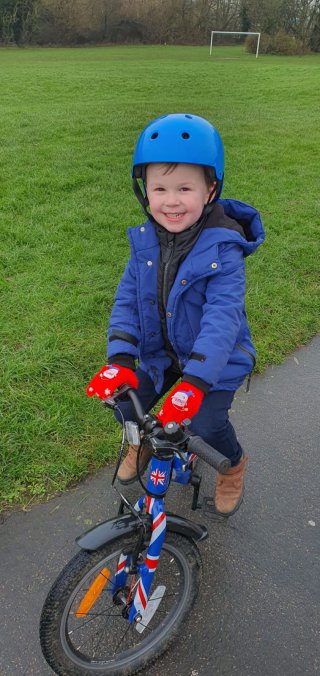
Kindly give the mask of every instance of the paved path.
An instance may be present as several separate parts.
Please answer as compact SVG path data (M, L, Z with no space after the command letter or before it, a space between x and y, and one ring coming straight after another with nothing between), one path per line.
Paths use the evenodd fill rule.
M250 393L239 392L233 406L232 417L240 438L250 457L245 502L240 511L226 522L211 521L202 512L190 513L191 489L174 486L168 496L167 507L206 524L211 537L201 545L205 568L201 594L178 644L144 674L151 676L289 676L320 674L320 481L319 477L320 401L320 336L277 367L268 369L265 375L253 379ZM74 538L95 523L115 514L116 500L110 489L111 467L76 488L26 513L16 511L1 527L1 549L0 572L1 603L0 676L33 675L49 676L52 672L43 660L38 643L38 620L42 604L50 585L64 564L76 550ZM202 489L204 495L210 495L213 476L206 465Z

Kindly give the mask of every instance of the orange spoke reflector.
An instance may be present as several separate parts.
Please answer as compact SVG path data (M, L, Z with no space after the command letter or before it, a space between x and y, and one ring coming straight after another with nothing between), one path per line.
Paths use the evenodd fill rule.
M100 595L110 575L110 571L106 568L103 568L91 585L87 591L78 608L75 614L76 618L84 617L90 610Z

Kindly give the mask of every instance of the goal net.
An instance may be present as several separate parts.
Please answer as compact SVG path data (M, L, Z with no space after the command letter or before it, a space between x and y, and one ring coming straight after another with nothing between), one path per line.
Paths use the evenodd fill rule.
M213 36L218 34L221 35L256 35L257 37L256 59L258 57L260 41L260 37L261 33L259 32L254 32L248 31L250 32L226 31L211 31L210 50L210 55L211 57L213 46Z

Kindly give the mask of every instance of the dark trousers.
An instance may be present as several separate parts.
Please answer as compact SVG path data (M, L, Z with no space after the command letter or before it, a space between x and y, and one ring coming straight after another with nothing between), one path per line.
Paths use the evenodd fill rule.
M234 429L229 420L228 412L231 406L235 393L234 391L214 391L208 393L203 400L199 412L192 419L189 429L196 434L200 436L209 444L221 453L230 459L233 466L238 463L243 453L242 449L237 440ZM164 384L160 395L155 390L154 385L151 379L145 372L138 368L136 372L139 382L139 386L137 392L145 412L149 412L157 403L162 396L172 387L179 377L177 373L168 369L165 374ZM131 402L118 402L125 420L134 420L135 418ZM117 421L120 421L120 416L116 414Z

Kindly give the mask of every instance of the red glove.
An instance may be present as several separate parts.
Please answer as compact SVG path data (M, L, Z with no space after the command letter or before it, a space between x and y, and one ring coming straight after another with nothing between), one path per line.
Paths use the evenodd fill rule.
M174 421L180 424L186 419L190 419L198 412L205 393L193 385L187 382L182 381L180 384L176 385L167 397L157 417L162 423L164 425L169 422Z
M130 385L133 389L138 389L138 380L136 374L131 369L120 366L116 364L112 364L110 365L105 365L93 378L90 382L86 390L87 395L92 397L95 393L99 399L105 399L113 394L121 385L125 384Z

